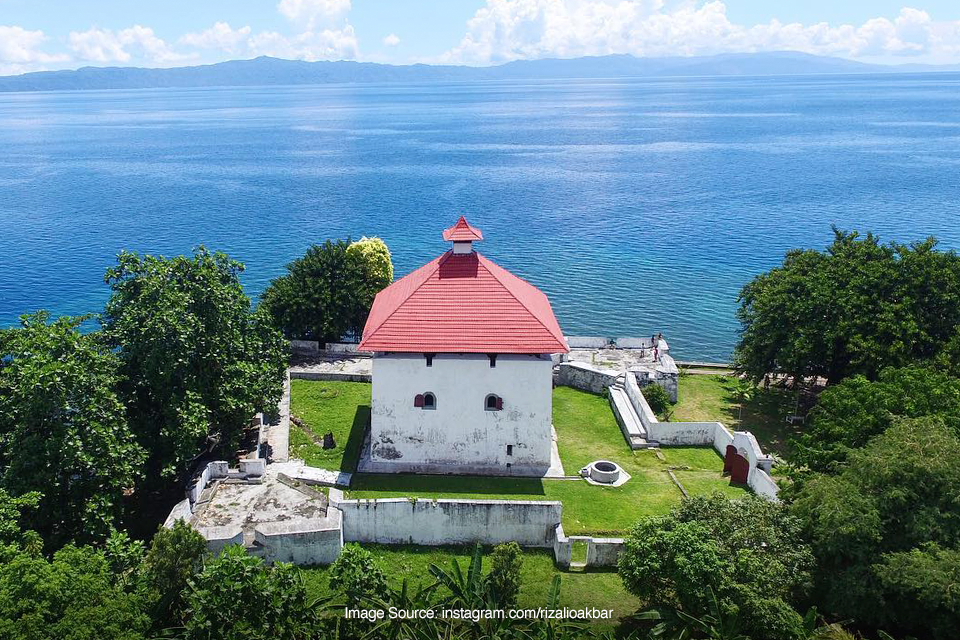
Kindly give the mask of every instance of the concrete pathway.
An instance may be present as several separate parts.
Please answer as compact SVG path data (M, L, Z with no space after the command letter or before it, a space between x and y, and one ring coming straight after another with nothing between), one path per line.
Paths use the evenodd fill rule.
M268 462L286 462L289 457L290 398L290 377L288 372L284 385L283 393L278 406L278 416L269 424L264 426L264 441L269 447Z

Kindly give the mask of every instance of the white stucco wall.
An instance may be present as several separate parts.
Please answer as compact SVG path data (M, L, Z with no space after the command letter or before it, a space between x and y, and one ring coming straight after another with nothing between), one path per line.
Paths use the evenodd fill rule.
M380 354L373 359L371 435L371 461L394 464L398 470L442 471L454 473L536 473L549 467L551 454L552 364L549 356L498 355L494 368L485 354L436 354L429 368L422 354ZM415 395L432 392L437 400L435 410L414 407ZM503 398L503 410L485 411L485 400L489 393ZM512 446L512 455L507 455L507 445Z
M554 501L437 500L399 498L371 500L346 500L338 502L336 506L342 511L343 541L389 544L417 544L433 546L449 544L468 544L472 543L493 544L514 541L523 546L553 548L556 529L561 520L562 503Z

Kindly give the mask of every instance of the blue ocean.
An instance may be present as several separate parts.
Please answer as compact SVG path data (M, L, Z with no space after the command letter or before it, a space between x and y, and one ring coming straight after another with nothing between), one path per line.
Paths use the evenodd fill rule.
M20 314L42 308L59 315L97 312L109 294L102 275L121 249L172 255L202 244L225 251L246 265L243 281L252 297L310 244L340 237L382 236L391 249L398 277L447 249L439 234L462 213L485 233L478 250L547 291L566 334L628 337L662 331L680 359L726 360L737 342L737 293L753 276L778 264L791 247L823 248L832 238L831 226L875 232L885 240L910 241L935 235L944 249L960 249L960 74L884 75L849 76L349 85L0 94L0 327L14 324Z

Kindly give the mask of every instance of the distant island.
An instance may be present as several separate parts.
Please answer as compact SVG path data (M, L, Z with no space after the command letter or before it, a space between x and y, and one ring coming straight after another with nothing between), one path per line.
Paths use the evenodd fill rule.
M15 76L0 77L0 91L9 92L232 86L300 85L343 83L369 83L600 78L726 76L747 76L932 72L960 71L960 65L875 65L839 58L785 51L775 52L723 54L710 56L640 58L627 54L565 59L546 59L511 62L497 66L479 67L444 65L395 65L349 61L325 61L311 62L264 57L205 65L173 68L106 67L85 67L75 70L33 72Z

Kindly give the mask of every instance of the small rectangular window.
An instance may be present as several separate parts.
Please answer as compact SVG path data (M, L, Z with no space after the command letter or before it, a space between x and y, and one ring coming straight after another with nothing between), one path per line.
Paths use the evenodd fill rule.
M428 367L432 367L434 354L424 354L425 358L426 366Z
M513 454L513 445L507 445L507 456L512 456Z
M495 354L488 354L491 369L496 367L496 363L497 355Z

